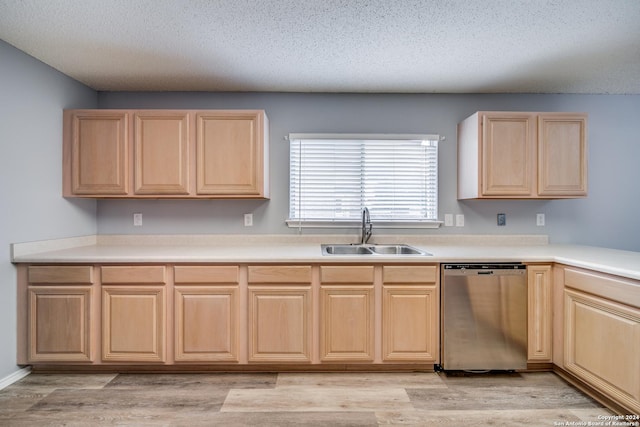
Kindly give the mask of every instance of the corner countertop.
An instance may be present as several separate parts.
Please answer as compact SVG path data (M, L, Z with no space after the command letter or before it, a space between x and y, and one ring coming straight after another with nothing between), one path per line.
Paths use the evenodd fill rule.
M432 254L432 256L337 255L333 256L321 255L320 243L352 243L355 236L347 235L232 235L171 235L141 236L127 235L113 236L100 235L12 244L12 263L50 263L61 264L94 263L106 264L119 263L337 263L391 263L506 262L514 261L527 262L554 262L589 269L633 279L640 280L640 252L634 252L588 246L548 244L548 237L539 235L527 236L489 236L485 235L457 236L408 236L384 235L376 236L370 243L409 244Z

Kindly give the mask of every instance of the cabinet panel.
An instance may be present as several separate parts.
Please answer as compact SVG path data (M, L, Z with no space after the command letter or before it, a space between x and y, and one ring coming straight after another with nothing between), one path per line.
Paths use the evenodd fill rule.
M65 142L71 146L65 148L65 164L69 164L71 172L70 181L65 187L65 196L76 195L126 195L128 191L127 169L128 165L128 116L126 112L118 111L103 111L99 112L78 110L72 113L65 113Z
M607 275L602 273L570 267L564 267L564 282L565 286L596 295L618 302L638 308L640 308L640 293L633 290L640 286L638 281L627 279L617 276Z
M439 324L437 291L435 286L383 286L383 326L382 330L383 338L383 361L404 361L437 362L439 354Z
M640 310L587 294L565 289L565 368L634 412L640 413L640 364L637 359L640 352Z
M197 126L197 194L208 195L264 196L264 165L262 137L263 133L263 114L256 112L230 112L224 113L206 112L196 114Z
M322 283L348 283L352 284L359 283L368 284L373 282L374 276L374 266L355 266L321 266L320 270L321 280Z
M398 283L404 284L415 283L421 284L434 283L437 281L438 269L436 266L383 266L383 281L385 284Z
M538 121L538 132L539 136L538 149L539 156L538 185L538 194L545 196L559 195L564 196L587 196L587 175L586 119L586 115L540 114Z
M28 281L32 284L89 284L93 283L93 267L89 266L30 266L28 269Z
M160 284L166 282L165 273L166 269L165 266L103 266L101 269L102 284Z
M553 353L552 344L552 330L553 318L551 266L547 265L531 265L527 267L528 277L528 360L534 362L551 362Z
M322 361L361 361L371 362L374 358L374 291L373 286L366 286L360 285L355 287L343 286L322 286L320 290L321 294L321 315L320 348Z
M505 114L495 115L485 114L482 118L483 131L482 150L482 194L486 196L496 195L529 197L534 195L534 169L536 162L535 119L534 115L512 114Z
M34 363L41 362L92 362L91 323L91 307L92 291L91 287L77 286L70 287L60 286L30 286L28 291L29 295L29 323L28 327L29 337L29 361Z
M138 362L165 362L165 339L166 335L165 318L165 291L164 287L148 286L141 287L127 286L102 286L102 302L103 306L102 321L103 346L102 351L102 357L105 362L117 361Z
M309 283L311 280L311 266L266 266L248 266L248 279L249 283L275 283L279 284L290 283Z
M135 173L134 190L136 194L180 194L184 195L189 193L189 117L187 112L150 112L137 112L134 116L134 135Z
M311 305L311 287L261 287L249 287L249 362L310 362L312 312Z
M176 266L174 269L175 284L211 284L215 283L226 284L237 284L239 281L239 266Z
M238 287L206 286L176 286L175 293L175 360L179 362L198 362L202 361L217 362L238 362Z

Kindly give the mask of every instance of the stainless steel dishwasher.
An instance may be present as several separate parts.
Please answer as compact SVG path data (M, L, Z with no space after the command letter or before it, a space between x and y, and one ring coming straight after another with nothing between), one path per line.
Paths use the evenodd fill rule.
M472 371L525 369L527 365L527 281L526 266L518 263L473 264L442 264L442 277L441 309L442 317L442 356L441 368L447 370L467 370Z

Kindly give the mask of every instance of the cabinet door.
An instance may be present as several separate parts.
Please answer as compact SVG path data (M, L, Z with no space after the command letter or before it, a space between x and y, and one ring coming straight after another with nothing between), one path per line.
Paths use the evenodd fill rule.
M383 361L404 361L437 362L439 349L438 340L439 332L436 286L383 286Z
M531 197L535 195L536 149L536 136L535 115L524 113L496 113L482 115L482 161L482 196L506 196Z
M626 407L634 413L640 413L640 364L638 358L640 351L640 310L588 294L565 289L565 368Z
M134 188L135 194L147 195L158 194L168 194L183 195L189 193L189 117L187 112L165 112L143 111L134 113L134 125L135 183Z
M538 194L542 196L573 197L587 196L587 178L586 115L550 113L538 115Z
M265 197L265 170L263 145L264 129L264 114L260 112L204 112L196 114L197 126L197 195L236 197Z
M126 195L128 191L128 125L128 113L120 111L79 111L65 112L65 120L64 139L66 146L64 151L65 155L64 174L70 173L70 177L65 176L64 196L79 195Z
M374 293L373 286L321 286L321 314L320 348L322 361L373 361L374 357Z
M120 286L102 286L102 302L103 306L102 321L103 346L102 351L102 359L106 362L165 362L165 338L166 334L165 321L165 288L158 286L135 286L124 285Z
M212 286L175 286L175 360L179 362L238 362L238 287Z
M34 363L41 362L89 362L93 360L91 349L91 310L92 288L84 286L29 286L29 315L28 319L29 345L29 361Z
M528 360L532 362L552 362L552 324L553 318L551 268L549 265L531 265L527 267L528 275Z
M284 286L276 287L250 286L249 291L249 341L248 345L250 362L311 362L311 344L312 332L311 287Z

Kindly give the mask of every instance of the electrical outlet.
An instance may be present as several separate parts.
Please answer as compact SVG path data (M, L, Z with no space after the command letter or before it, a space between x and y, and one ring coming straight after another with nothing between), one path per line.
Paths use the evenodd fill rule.
M249 227L253 226L253 215L250 213L246 213L248 214L244 214L244 225L245 227Z
M143 226L142 213L134 213L133 216L133 225L136 226Z
M502 213L498 213L497 216L497 225L500 226L506 226L506 214Z
M450 227L454 225L453 218L453 214L445 214L444 217L444 225L448 227Z
M464 227L465 220L464 219L464 215L462 214L456 214L455 219L455 226L458 227Z
M545 226L545 214L543 213L537 213L536 216L536 225L539 226Z

